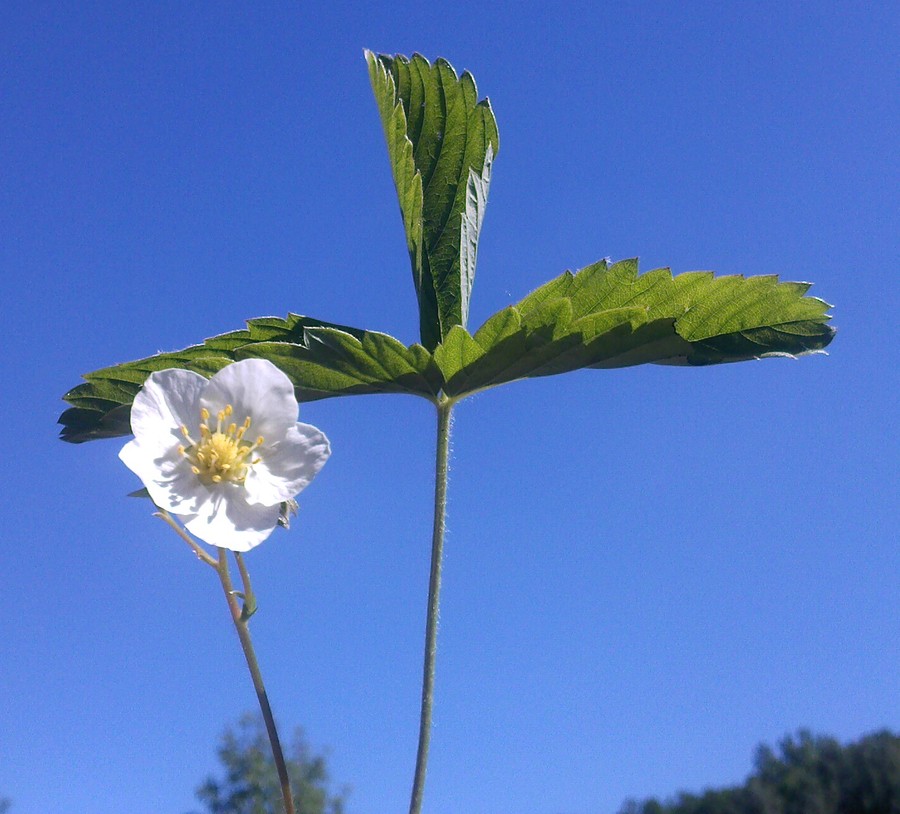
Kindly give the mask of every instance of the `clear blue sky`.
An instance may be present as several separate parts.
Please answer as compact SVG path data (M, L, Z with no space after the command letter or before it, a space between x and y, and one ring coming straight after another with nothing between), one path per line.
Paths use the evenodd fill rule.
M814 293L832 302L839 332L829 355L692 370L648 367L516 383L465 402L457 408L432 760L425 803L428 814L613 814L624 799L738 782L749 772L753 747L804 726L848 740L900 722L897 374L898 150L898 9L894 3L445 3L97 3L10 1L0 30L0 250L4 327L0 415L7 430L2 480L3 628L0 644L0 794L14 798L13 814L182 814L193 807L193 789L216 765L214 750L221 729L255 704L216 578L130 492L138 483L117 459L119 440L70 447L55 439L60 396L87 371L238 328L247 317L298 312L417 340L416 306L398 209L361 49L443 56L474 75L495 108L501 135L472 301L472 326L567 268L638 255L645 270L658 266L812 280ZM414 759L429 548L433 417L427 402L403 397L360 397L307 404L301 416L331 436L334 457L303 498L299 521L248 556L261 606L252 628L282 728L303 725L314 747L328 747L335 780L353 786L349 814L405 812Z

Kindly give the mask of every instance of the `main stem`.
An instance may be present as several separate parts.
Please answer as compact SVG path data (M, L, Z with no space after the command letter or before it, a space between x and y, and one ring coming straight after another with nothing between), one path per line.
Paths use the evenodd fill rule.
M437 438L435 467L434 511L431 562L426 626L419 736L416 763L409 814L420 814L424 791L431 732L437 634L441 580L442 556L445 528L446 501L448 473L449 444L451 424L452 402L444 401L438 404Z
M219 548L217 569L233 620L249 669L269 738L284 800L285 814L295 814L294 801L286 765L275 723L250 635L248 621L242 614L234 590L229 573L225 549ZM248 577L243 564L239 559L239 564L246 594L248 590Z

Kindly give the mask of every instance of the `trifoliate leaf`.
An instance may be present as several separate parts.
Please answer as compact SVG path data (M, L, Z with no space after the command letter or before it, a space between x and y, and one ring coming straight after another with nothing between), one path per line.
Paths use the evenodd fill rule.
M447 60L439 59L432 65L418 53L412 57L379 55L366 51L370 77L382 121L405 230L419 307L421 342L427 349L434 349L456 325L466 326L475 268L478 241L487 201L492 163L500 147L497 126L488 100L477 101L475 79L466 71L460 78Z
M386 334L361 330L292 314L286 319L271 317L249 320L247 329L228 333L207 340L200 345L102 369L85 375L86 382L69 391L63 398L73 406L60 416L62 440L77 442L130 434L130 405L148 375L154 371L170 368L183 368L209 376L238 359L254 356L270 359L288 375L295 385L298 401L310 401L334 396L389 392L411 393L433 399L441 386L441 376L429 353L420 345L406 346Z
M831 341L835 331L827 324L827 304L818 298L805 296L810 284L781 282L774 275L744 278L739 276L714 277L711 272L691 272L673 277L668 269L658 269L639 276L636 259L608 265L604 260L574 273L566 272L492 317L472 336L459 327L453 329L433 356L445 379L444 394L454 398L520 378L551 375L585 367L612 368L647 363L702 365L774 356L795 356L820 351Z
M217 336L199 345L96 371L64 397L73 406L60 417L62 439L74 442L129 434L130 403L151 371L179 366L209 376L231 362L248 357L268 358L293 380L300 402L356 394L405 393L436 401L441 394L454 399L516 379L552 375L582 368L616 368L646 363L703 365L774 356L797 356L821 351L834 338L825 301L807 295L808 283L779 282L775 275L714 277L711 272L690 272L673 277L667 268L639 274L635 259L609 265L604 260L574 273L566 272L487 320L473 336L460 325L453 326L433 354L417 343L408 347L390 336L294 315L249 320L247 329Z

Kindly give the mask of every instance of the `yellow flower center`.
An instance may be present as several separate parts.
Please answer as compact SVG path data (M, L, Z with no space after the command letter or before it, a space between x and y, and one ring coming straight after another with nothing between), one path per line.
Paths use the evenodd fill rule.
M189 461L193 472L205 483L231 482L240 484L244 482L250 466L259 462L260 458L254 458L253 453L265 441L260 435L253 444L244 444L244 437L252 424L249 415L239 427L235 422L226 423L234 411L230 404L217 413L217 423L214 429L209 426L210 413L205 407L200 410L199 441L193 439L187 426L182 425L181 431L190 446L179 445L179 453Z

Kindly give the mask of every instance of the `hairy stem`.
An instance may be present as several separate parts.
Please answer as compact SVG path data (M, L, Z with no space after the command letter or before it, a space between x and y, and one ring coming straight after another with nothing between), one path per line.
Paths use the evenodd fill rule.
M237 600L229 572L226 549L219 548L217 570L252 679L269 738L278 775L284 802L285 814L295 814L293 796L284 756L275 723L250 635L248 623L249 616L244 613ZM238 560L245 596L253 596L249 581L249 575L242 560Z
M434 510L431 561L425 642L419 735L416 764L409 810L410 814L420 814L423 799L431 732L437 634L441 580L442 554L445 530L446 501L448 474L449 445L453 402L445 401L438 404L437 436L435 466Z

